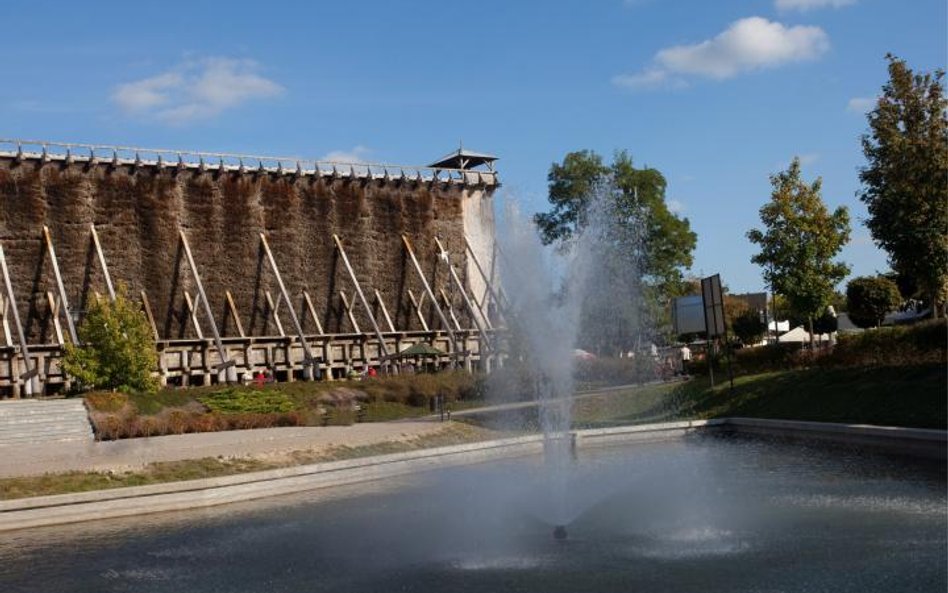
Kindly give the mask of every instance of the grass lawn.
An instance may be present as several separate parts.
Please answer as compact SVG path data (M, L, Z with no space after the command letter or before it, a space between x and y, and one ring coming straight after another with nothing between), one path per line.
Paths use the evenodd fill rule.
M635 423L723 417L751 417L944 429L948 426L948 376L943 365L925 365L873 368L818 368L775 372L737 377L733 393L726 382L719 382L713 390L705 377L680 384L651 386L578 401L574 407L574 425L579 428Z
M948 378L944 365L926 365L872 368L810 369L752 375L735 379L735 390L730 394L727 384L718 384L712 391L706 380L695 381L677 391L675 404L683 416L703 418L737 416L944 429L948 426L948 409L945 404L948 393Z

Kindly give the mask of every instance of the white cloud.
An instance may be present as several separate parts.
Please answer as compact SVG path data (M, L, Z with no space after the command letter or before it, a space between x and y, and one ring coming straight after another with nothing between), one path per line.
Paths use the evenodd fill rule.
M787 11L796 10L805 12L811 10L828 7L837 8L855 4L857 0L775 0L775 7L780 11Z
M657 68L650 68L640 73L634 74L622 74L614 76L612 79L614 85L635 90L653 90L663 88L683 88L687 86L687 82L680 78L672 76L667 71Z
M350 150L338 150L332 151L320 158L321 161L350 164L359 164L369 162L368 157L372 152L370 149L359 144Z
M777 67L788 63L815 60L829 50L829 38L821 28L810 26L787 26L759 17L748 17L734 22L723 32L712 38L696 44L675 46L659 50L653 59L653 64L638 74L624 74L613 77L613 83L619 86L636 89L651 89L672 86L680 87L687 83L683 76L697 76L720 80L731 78L739 74L760 69Z
M875 107L877 100L875 97L854 97L849 100L847 104L846 110L850 112L863 114L871 110Z
M666 205L669 211L674 214L680 214L686 210L685 205L681 201L674 199L670 199L666 201Z
M223 58L208 58L201 60L186 62L166 72L141 80L117 85L112 94L112 100L126 113L148 117L174 124L181 124L189 121L215 117L225 110L251 100L274 97L285 92L282 86L256 73L258 66L254 61Z

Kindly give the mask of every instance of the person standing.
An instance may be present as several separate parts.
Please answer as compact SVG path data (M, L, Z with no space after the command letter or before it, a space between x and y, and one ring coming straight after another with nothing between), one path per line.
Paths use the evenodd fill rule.
M681 370L683 375L688 375L688 367L690 362L692 358L692 354L690 349L687 344L684 344L680 350L681 362Z

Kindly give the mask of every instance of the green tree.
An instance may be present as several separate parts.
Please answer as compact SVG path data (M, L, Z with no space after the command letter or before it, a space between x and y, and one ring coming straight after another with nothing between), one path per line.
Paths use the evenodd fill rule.
M867 116L871 133L862 136L862 147L868 164L859 172L863 187L858 197L867 205L869 216L866 223L875 242L888 253L892 268L917 286L937 317L945 302L948 289L948 156L948 107L943 88L944 71L939 69L932 73L916 74L900 58L887 54L889 77L875 108Z
M846 287L847 303L850 319L861 328L878 327L882 322L886 314L896 308L901 303L901 297L896 283L886 277L858 277L851 280Z
M534 220L543 242L567 250L572 246L571 238L585 230L594 219L603 227L600 258L601 273L590 280L603 285L590 288L584 312L584 329L597 336L594 348L624 349L631 347L636 333L645 327L664 327L668 322L668 302L683 291L683 271L691 266L697 238L687 218L679 217L669 210L665 200L667 183L661 172L652 168L636 168L628 151L618 151L608 166L595 151L569 152L562 161L551 166L548 176L550 211L534 215Z
M601 156L590 150L568 153L562 163L552 165L548 175L550 211L536 214L534 219L544 244L568 245L568 240L587 225L590 212L589 207L595 196L607 197L607 207L624 235L622 239L630 257L636 257L639 270L653 285L676 294L683 283L683 271L692 265L697 236L690 228L690 221L669 211L665 198L667 182L659 170L647 167L638 170L627 151L617 151L610 166L605 165Z
M762 266L765 280L776 293L785 296L791 312L799 315L807 320L812 342L813 320L824 312L832 299L835 287L849 272L847 264L832 261L848 240L850 231L848 211L843 205L830 214L821 198L821 178L810 184L802 180L799 158L795 158L787 170L771 176L773 191L771 200L760 209L760 218L766 230L753 229L746 234L749 240L760 247L760 252L751 258L752 262Z
M766 332L766 324L761 320L760 313L752 309L746 308L731 320L731 327L734 334L743 344L747 345L756 343L761 341Z
M158 366L158 356L147 318L137 305L128 298L124 287L120 287L114 301L94 299L78 329L79 345L66 343L63 370L85 388L115 389L154 392L159 385L152 373Z

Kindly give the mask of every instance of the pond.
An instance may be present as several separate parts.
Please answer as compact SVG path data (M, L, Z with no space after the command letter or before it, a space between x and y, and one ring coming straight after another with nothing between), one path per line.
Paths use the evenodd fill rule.
M141 591L147 592L442 591L726 591L730 592L825 591L944 591L948 555L945 464L827 447L712 436L649 444L582 450L559 484L553 484L541 458L526 458L424 473L407 478L196 511L13 532L0 539L0 591L84 592ZM553 528L564 523L569 537L555 539Z

